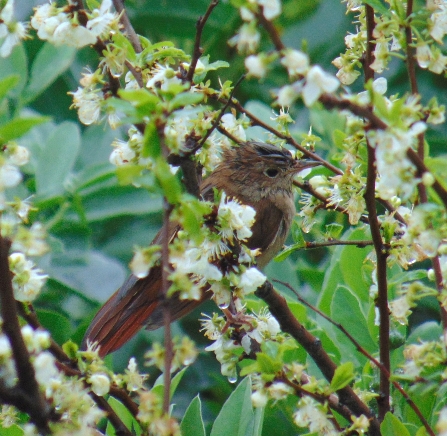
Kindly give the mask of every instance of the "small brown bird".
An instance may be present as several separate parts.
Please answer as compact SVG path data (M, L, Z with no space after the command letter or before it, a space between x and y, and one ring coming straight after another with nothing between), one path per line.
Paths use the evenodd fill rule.
M260 249L260 254L256 257L258 269L263 269L283 246L296 212L292 187L294 175L304 169L319 165L319 162L305 159L299 160L293 158L289 151L269 144L258 142L247 142L236 148L227 149L224 153L221 162L210 176L203 181L201 187L201 197L206 200L213 200L213 188L224 191L226 195L254 208L256 213L251 236L245 244L251 249ZM144 278L139 279L132 274L126 281L112 296L97 313L85 335L84 344L96 342L99 346L99 353L102 357L120 348L143 327L153 331L163 325L163 311L161 303L161 292L162 270L160 265L155 265ZM211 297L211 293L204 289L201 300L181 300L175 295L169 299L168 305L172 322L183 316ZM179 231L179 224L169 222L169 234L171 239ZM153 244L162 244L161 230L154 239Z

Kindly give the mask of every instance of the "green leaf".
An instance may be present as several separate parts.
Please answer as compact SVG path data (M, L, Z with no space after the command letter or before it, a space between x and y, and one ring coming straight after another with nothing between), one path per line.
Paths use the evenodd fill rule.
M21 44L14 47L10 56L6 58L0 58L0 78L2 79L7 77L11 75L18 75L19 79L18 83L11 93L14 98L16 98L19 96L26 84L28 75L27 56L23 44Z
M380 426L381 436L410 436L409 432L402 422L390 412L387 412L383 421Z
M161 155L161 149L160 138L156 127L154 122L149 122L146 126L144 133L143 142L142 157L151 157L156 158Z
M24 104L28 103L34 100L58 78L63 73L72 65L77 51L75 47L70 47L65 45L57 47L49 43L45 43L37 54L31 68L31 73L29 82L24 92Z
M204 97L204 95L200 93L182 92L184 93L177 94L171 101L169 105L169 110L172 111L178 108L196 104L202 101Z
M50 120L50 118L41 116L42 117L37 117L17 118L13 119L0 127L0 142L6 142L18 138L22 136L35 126L46 122Z
M126 165L121 165L116 168L116 175L120 184L124 186L127 185L131 185L136 179L140 177L144 168L143 166L134 164L124 164Z
M79 126L71 122L64 122L58 126L47 140L39 156L36 171L36 182L37 194L42 198L47 198L59 195L64 192L64 183L73 168L80 146L80 131Z
M5 97L17 84L19 82L20 76L16 75L10 75L5 78L0 80L0 101L4 99Z
M332 390L335 392L343 388L349 384L353 380L355 376L354 371L354 363L350 362L346 362L338 367L336 369L330 385Z
M253 421L253 408L251 402L251 383L248 377L243 379L233 393L232 393L223 406L213 425L210 436L226 436L230 435L235 436L243 436L252 434L254 422Z
M189 367L186 367L181 370L172 378L170 388L170 397L172 398L185 372L188 368ZM153 388L150 390L161 397L163 396L164 377L164 374L161 374L157 379L154 384Z
M86 0L86 3L90 11L93 11L95 9L99 9L101 4L100 3L98 0Z
M390 16L390 12L388 8L384 6L380 0L365 0L365 3L371 6L376 12L380 12L382 14L386 16Z
M172 173L168 164L161 156L156 159L156 164L154 168L154 172L159 183L167 200L171 204L177 204L180 200L182 190L181 185L179 181L176 176Z
M40 322L44 328L51 332L52 337L58 344L62 344L69 340L71 335L71 325L70 320L65 317L60 313L55 311L49 310L38 309L37 312L38 318Z
M198 394L191 402L189 405L181 422L180 428L182 436L206 436L206 435L201 409L201 402Z
M351 332L356 340L369 352L373 352L377 351L377 343L371 338L364 313L362 311L358 297L347 287L340 285L335 292L331 306L331 316L334 321L339 323L349 332ZM345 335L337 330L335 334L345 342L349 342Z
M131 432L137 436L139 436L143 434L142 430L138 422L127 408L119 401L113 397L108 398L108 402L112 408L124 424ZM106 431L106 436L114 436L117 434L112 424L108 420Z
M10 427L1 429L1 436L22 436L24 435L24 431L17 425L15 424Z
M118 94L122 99L131 103L136 107L143 107L151 112L155 109L160 102L160 98L155 95L151 93L146 89L139 89L135 90L131 89L127 90L121 89L118 92Z

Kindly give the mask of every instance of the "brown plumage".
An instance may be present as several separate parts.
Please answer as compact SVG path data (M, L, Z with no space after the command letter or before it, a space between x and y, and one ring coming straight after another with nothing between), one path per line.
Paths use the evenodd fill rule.
M247 142L239 147L225 150L221 162L214 171L201 185L201 194L204 200L212 200L214 188L224 191L228 197L235 198L241 203L251 206L256 210L255 222L251 229L253 233L246 244L250 249L260 248L261 254L256 258L258 268L263 269L282 247L288 234L295 212L292 184L294 175L305 168L316 166L318 162L306 160L295 160L287 150L278 148L272 145L258 142ZM145 278L139 279L132 275L126 281L112 296L98 312L86 333L84 340L84 347L87 342L97 342L100 348L99 355L104 356L119 348L137 333L143 327L153 330L163 326L163 313L160 303L161 293L161 266L155 265ZM201 300L181 300L175 296L170 298L169 306L172 322L190 312L212 295L204 290ZM176 223L169 223L169 234L172 240L180 228ZM161 230L152 243L161 244Z

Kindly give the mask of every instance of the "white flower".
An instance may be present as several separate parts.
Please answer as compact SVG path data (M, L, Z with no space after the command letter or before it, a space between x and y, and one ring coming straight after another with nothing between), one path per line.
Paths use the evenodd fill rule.
M267 70L265 63L263 61L262 57L259 55L250 55L245 59L244 63L250 77L251 76L261 78L265 77Z
M37 382L45 386L49 385L52 379L59 377L59 373L55 364L55 359L51 353L47 351L43 351L35 359L33 363Z
M416 51L416 58L420 67L423 68L427 68L430 62L431 55L431 51L429 46L425 42L421 42L417 44Z
M266 280L266 276L262 273L255 267L251 267L244 272L240 277L240 281L237 287L242 290L244 294L249 294L254 292L259 286L263 285Z
M260 40L261 36L255 25L254 21L250 23L244 23L239 30L240 31L227 42L231 46L236 46L239 52L248 52L250 53L255 51L259 45Z
M169 66L163 66L157 63L152 73L152 77L147 81L146 87L151 89L155 89L159 82L161 84L160 88L165 91L168 90L171 84L181 84L181 80L176 76L176 72Z
M405 295L395 300L390 303L390 308L392 316L402 325L408 325L408 317L411 313L411 307L409 303L408 299Z
M266 406L268 401L268 397L265 393L258 390L258 391L253 392L251 395L251 399L253 407L257 408L260 407L264 407Z
M323 93L331 93L335 91L339 86L340 82L336 78L322 70L320 66L313 66L307 74L306 78L306 82L303 89L302 94L303 99L306 106L312 106L318 99Z
M436 425L436 429L438 432L438 436L447 436L447 407L444 407L440 412L438 421Z
M264 17L268 20L271 20L275 18L281 14L281 1L279 0L257 0L258 4L263 7L263 13Z
M277 97L277 104L282 107L290 107L295 101L298 98L300 90L301 90L301 86L298 87L294 85L285 85L279 89Z
M293 388L289 386L283 382L276 382L274 383L268 387L268 391L269 391L271 397L276 400L280 400L286 398L288 395L293 393Z
M289 76L294 76L299 74L304 75L308 71L309 67L309 60L308 56L304 53L298 50L288 49L285 53L281 60L281 64L287 68Z
M115 18L115 14L110 12L112 5L112 0L103 0L100 9L95 9L92 13L93 17L88 22L86 27L97 37L99 37L105 33L109 28L111 24Z
M10 156L10 159L9 157L11 163L18 166L22 166L29 162L29 154L30 156L28 149L22 146L16 146L13 152Z
M78 48L81 48L85 46L95 44L97 39L97 37L89 30L85 27L81 25L69 22L70 21L64 21L56 27L50 41L51 42L56 45L66 45Z
M95 394L99 396L103 396L107 394L109 392L110 388L110 380L108 376L106 374L102 373L96 373L92 375L91 375L88 380L91 385L92 390Z
M22 179L22 175L18 168L14 165L9 164L5 164L0 167L0 190L16 186L20 183Z
M21 253L12 253L9 257L10 268L14 276L12 280L15 298L16 300L25 302L34 300L36 298L44 284L48 276L41 273L41 270L34 268L34 264L30 261Z
M109 162L116 166L120 166L130 162L136 157L135 151L129 147L129 143L121 140L116 140L111 144L114 149L111 154L109 158Z
M98 121L100 115L101 105L102 98L99 91L93 91L88 88L79 87L77 91L72 93L73 97L73 106L78 109L78 116L81 122L86 125L90 125Z
M233 237L233 232L236 232L237 238L240 240L246 240L252 235L251 226L254 224L256 211L252 207L241 204L234 200L226 201L226 196L223 192L218 211L218 218L223 238L230 239Z

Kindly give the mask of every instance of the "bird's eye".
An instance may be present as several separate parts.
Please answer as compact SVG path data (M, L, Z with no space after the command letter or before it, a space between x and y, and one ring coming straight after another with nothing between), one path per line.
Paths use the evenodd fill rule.
M270 168L265 171L264 174L271 178L275 178L279 174L279 170L274 168Z

